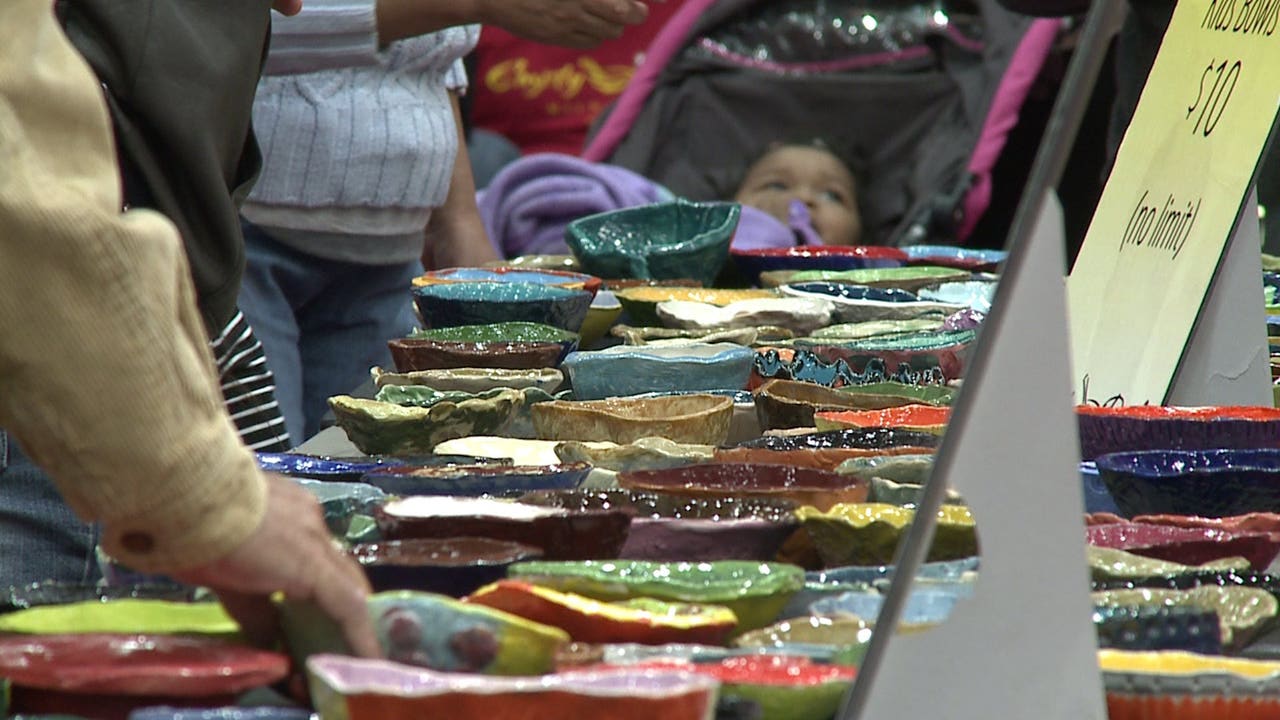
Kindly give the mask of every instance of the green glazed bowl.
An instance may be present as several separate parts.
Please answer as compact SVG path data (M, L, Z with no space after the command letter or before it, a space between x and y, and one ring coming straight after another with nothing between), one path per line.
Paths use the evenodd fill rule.
M528 562L514 564L509 570L509 576L532 583L605 601L614 601L642 597L685 603L720 605L730 608L738 618L737 633L764 627L774 621L788 600L804 586L804 573L801 568L787 564L740 561L723 561L703 563L686 563L620 560L616 561Z
M892 563L899 540L914 517L914 510L882 503L836 504L825 513L810 506L801 507L796 512L826 567L856 565L879 565ZM945 505L939 509L939 517L928 559L932 561L959 559L978 554L975 523L967 508L955 505Z
M334 411L337 423L361 452L372 455L407 455L430 454L440 442L475 435L490 435L513 419L523 405L524 394L516 390L501 390L487 398L474 397L456 402L445 399L426 407L416 407L347 396L336 396L329 399L329 405Z
M693 277L710 286L727 262L730 244L738 223L741 209L737 203L696 203L678 199L674 201L612 211L581 218L570 223L565 232L566 242L586 272L604 278L676 279Z
M579 334L553 326L539 323L523 322L500 322L483 325L472 325L414 330L409 337L413 339L423 339L452 342L497 343L524 342L551 342L562 343L571 342L576 345L579 339Z
M39 606L0 615L0 633L27 634L94 634L105 633L116 634L199 635L229 638L238 638L240 627L217 602L186 603L143 599L119 599L106 602L88 601L57 605Z

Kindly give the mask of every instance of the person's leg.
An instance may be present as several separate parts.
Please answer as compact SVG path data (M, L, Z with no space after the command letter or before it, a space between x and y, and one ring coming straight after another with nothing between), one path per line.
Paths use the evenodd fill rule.
M377 266L335 263L327 290L299 313L299 322L302 332L301 356L304 368L304 405L307 438L322 429L322 419L328 409L327 399L333 395L349 393L367 379L371 365L390 367L391 361L387 340L407 335L417 322L412 310L411 279L422 272L421 263L414 262L389 266Z
M68 507L47 475L20 451L12 437L0 430L0 588L51 580L70 583L96 582L101 577L95 555L98 534L96 526L83 522Z

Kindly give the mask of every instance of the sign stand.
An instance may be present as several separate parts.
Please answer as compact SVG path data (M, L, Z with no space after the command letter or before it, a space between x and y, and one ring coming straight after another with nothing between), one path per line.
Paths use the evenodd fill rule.
M1261 296L1262 280L1259 256L1261 244L1257 208L1257 194L1255 188L1249 195L1238 218L1223 260L1215 277L1166 400L1166 404L1185 406L1228 405L1269 406L1273 405L1265 313Z

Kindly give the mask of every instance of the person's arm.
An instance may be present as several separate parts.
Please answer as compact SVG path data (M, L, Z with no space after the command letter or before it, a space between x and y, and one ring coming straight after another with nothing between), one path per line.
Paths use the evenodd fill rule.
M443 205L433 211L427 227L422 263L429 269L474 266L502 258L497 248L490 242L477 207L475 184L468 153L457 93L453 92L451 98L459 145L447 196Z
M153 211L120 212L121 198L107 113L97 81L58 27L47 0L7 0L0 7L0 217L5 239L0 244L0 423L49 474L71 507L83 518L102 522L104 548L131 567L205 584L220 592L260 595L282 589L295 598L314 600L341 622L354 649L369 656L379 652L364 603L369 589L360 569L331 545L316 501L284 478L267 479L238 438L222 404L183 249L174 226ZM238 615L253 629L262 616ZM246 606L232 601L228 608L237 612Z

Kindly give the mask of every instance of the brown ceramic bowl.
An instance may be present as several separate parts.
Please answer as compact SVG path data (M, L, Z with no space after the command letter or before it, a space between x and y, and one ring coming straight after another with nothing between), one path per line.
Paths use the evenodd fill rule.
M696 498L780 499L825 510L838 503L864 503L870 487L864 480L826 470L786 465L751 463L708 463L664 470L638 471L619 474L618 481L622 487L642 491L666 493Z
M480 537L455 537L440 539L409 539L355 545L350 552L363 568L375 592L391 590L413 590L462 597L485 585L505 577L507 567L515 562L543 558L544 552L538 547Z
M844 460L875 455L928 454L935 452L941 438L933 434L893 429L875 428L873 429L839 430L783 436L767 436L732 447L716 449L714 463L759 463L793 465L833 471Z
M763 430L815 427L814 412L853 410L880 409L909 403L910 399L902 398L900 402L880 396L870 396L847 393L814 383L779 379L775 379L767 382L754 391L756 412Z
M564 348L560 343L548 342L477 343L467 342L451 342L401 338L389 340L388 345L397 371L401 373L429 370L468 368L532 369L556 367L563 358Z
M476 537L515 543L540 548L546 560L616 559L627 537L631 516L623 510L571 511L484 499L419 496L387 503L374 510L375 520L384 538L390 540L425 538L441 539L461 536Z
M552 401L537 403L530 407L533 424L539 439L567 441L609 441L621 444L627 444L645 437L663 437L679 443L709 445L723 444L728 436L734 408L733 398L700 393L642 398L613 398L589 401Z

